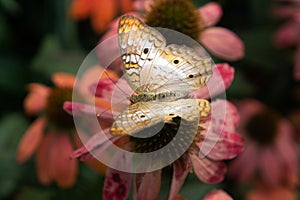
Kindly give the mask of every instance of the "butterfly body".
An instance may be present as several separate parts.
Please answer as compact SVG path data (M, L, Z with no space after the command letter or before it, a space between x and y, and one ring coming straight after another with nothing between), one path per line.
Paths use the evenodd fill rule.
M212 73L212 61L210 57L206 55L201 55L194 49L185 45L173 44L168 45L165 37L156 29L148 26L136 17L125 15L120 19L118 28L119 46L124 75L129 85L136 93L129 98L132 104L117 116L111 128L112 135L140 135L150 136L143 132L143 130L151 130L151 126L157 129L156 125L167 123L170 124L178 123L176 119L181 118L197 127L200 117L207 116L210 111L210 105L208 101L203 99L189 99L188 94L193 91L202 87L206 84Z

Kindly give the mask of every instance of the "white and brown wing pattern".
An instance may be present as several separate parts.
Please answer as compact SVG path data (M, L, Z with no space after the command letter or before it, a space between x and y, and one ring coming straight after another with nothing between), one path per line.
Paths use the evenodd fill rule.
M166 47L166 40L162 34L156 29L148 26L136 17L125 15L120 19L118 32L119 36L119 44L121 55L124 74L129 84L136 93L152 93L156 94L161 93L175 93L176 99L186 96L189 93L205 85L210 77L212 72L212 61L210 57L206 55L202 55L195 49L185 45L171 44Z
M152 67L156 70L149 76L148 80L150 83L159 80L159 84L160 86L153 89L153 92L158 93L166 92L167 91L175 93L177 98L184 97L191 92L204 86L208 81L212 74L212 59L208 56L200 56L196 49L183 45L171 44L166 47L161 54L156 60L156 64Z
M123 69L126 78L130 86L135 90L145 83L148 76L152 73L151 68L156 59L159 55L166 45L166 40L158 31L153 28L146 25L139 19L132 16L126 15L120 18L118 31L119 45Z
M179 117L185 120L190 122L194 122L198 123L200 117L205 117L209 114L210 110L210 104L207 100L199 99L181 99L171 102L161 102L157 101L143 102L139 102L131 105L126 109L119 115L117 117L111 128L111 133L114 135L134 135L148 127L152 127L162 122L162 127L164 123L174 123L173 120L174 118Z

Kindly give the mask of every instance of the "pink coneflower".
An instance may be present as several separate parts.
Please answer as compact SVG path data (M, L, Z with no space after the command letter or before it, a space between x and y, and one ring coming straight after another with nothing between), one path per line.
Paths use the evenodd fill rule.
M286 20L284 24L279 28L275 34L275 37L274 42L276 46L284 48L291 47L295 47L294 60L294 77L296 80L300 80L300 37L299 39L300 31L300 1L296 0L276 0L278 4L274 6L273 11L273 13L276 17L281 18Z
M176 30L185 34L200 42L209 52L216 56L226 60L232 61L241 59L244 55L244 45L240 38L234 33L226 28L214 26L218 23L222 15L222 8L218 3L214 2L209 3L197 9L193 6L192 2L184 0L156 0L158 1L149 0L144 2L147 9L143 19L149 26L167 28ZM117 33L117 28L119 19L115 19L106 34L101 40L102 41ZM141 18L144 15L137 13L128 13ZM138 8L143 7L141 1Z
M298 182L298 166L297 159L298 155L297 148L293 139L293 129L288 121L279 117L275 112L269 109L261 103L255 100L250 99L242 101L238 105L241 118L239 128L239 132L241 132L245 139L245 151L240 154L238 158L234 160L230 168L230 175L239 181L244 182L248 182L252 180L259 180L269 187L274 187L282 185L290 187L294 187Z
M222 181L226 172L226 167L222 160L234 158L237 154L241 152L243 148L243 143L241 137L235 133L235 128L239 119L237 111L231 103L225 100L216 100L211 103L212 110L220 110L226 106L226 116L210 115L204 118L200 119L199 126L197 133L190 148L179 158L173 164L173 177L169 196L168 199L173 199L179 192L189 172L194 172L199 179L207 183L216 183ZM115 169L109 168L106 177L103 194L103 199L126 199L130 191L131 179L132 174L127 172L122 172ZM134 199L156 199L160 189L162 170L157 170L151 172L134 174ZM128 141L128 136L114 136L110 135L109 129L105 129L102 134L97 134L86 143L85 147L76 150L71 156L75 158L79 157L82 161L92 157L89 153L100 154L106 149L107 143L103 134L110 138L112 142L120 144L123 141ZM76 103L66 102L64 106L67 111L73 114L86 113L95 114L93 106ZM226 87L229 86L233 77L233 68L226 64L220 64L215 67L213 71L219 70ZM194 92L189 96L194 97L201 95L207 96L208 91L204 89ZM216 80L213 75L208 84L215 85L217 89L223 80ZM218 94L223 91L217 90L211 91L211 95ZM139 140L136 140L133 147L139 146ZM211 147L212 149L208 152L201 151ZM104 85L102 80L98 85ZM99 107L95 110L105 110ZM107 121L110 116L104 116ZM126 81L121 84L125 87ZM110 97L104 97L102 98L110 99ZM159 139L157 142L160 143Z

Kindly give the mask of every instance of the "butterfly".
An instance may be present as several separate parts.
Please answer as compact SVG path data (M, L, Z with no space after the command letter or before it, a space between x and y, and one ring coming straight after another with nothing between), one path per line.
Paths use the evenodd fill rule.
M159 124L167 124L171 125L177 123L175 119L179 118L197 125L200 117L204 117L208 115L210 111L210 105L208 101L203 99L192 99L187 97L189 93L204 86L208 81L212 74L212 59L207 55L201 55L193 48L183 44L167 44L167 39L159 30L149 26L142 22L139 18L129 15L125 15L120 18L118 29L118 39L122 65L125 78L129 85L134 90L135 94L130 97L131 105L117 116L110 130L112 135L124 135L144 137L150 137L151 128Z

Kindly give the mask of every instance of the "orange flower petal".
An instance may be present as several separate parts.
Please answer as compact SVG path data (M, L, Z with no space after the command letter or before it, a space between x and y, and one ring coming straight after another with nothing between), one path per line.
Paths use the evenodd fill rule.
M69 137L68 134L64 133L58 133L60 134L56 135L55 142L55 146L53 146L51 168L53 176L59 187L64 188L68 188L74 185L76 179L78 168L78 164L76 160L75 159L71 159L70 156L73 150L73 146L72 145Z
M35 83L31 83L33 84L29 84L28 89L29 87L30 92L25 99L23 104L26 114L31 115L37 114L40 110L44 108L46 104L47 98L49 94L50 88L41 84Z
M107 166L97 160L98 159L93 158L91 159L85 161L85 162L91 169L100 174L104 176L106 174Z
M125 13L129 12L133 10L133 4L132 0L119 0L120 8L121 13Z
M73 88L75 81L75 77L71 74L60 72L62 73L56 73L53 75L52 76L52 80L54 84L58 87L63 88Z
M45 185L49 185L53 179L52 173L51 170L51 163L52 161L51 156L51 152L54 147L55 149L56 144L55 143L55 134L53 133L47 133L43 139L42 142L37 151L36 160L36 165L39 182Z
M40 117L34 122L32 124L26 132L20 142L18 146L17 153L17 161L21 163L22 163L28 159L33 153L37 148L41 141L43 134L43 130L45 126L46 120L44 117Z
M70 6L69 12L71 17L76 20L80 19L84 19L88 17L91 11L92 3L94 1L88 0L73 0Z
M116 13L116 8L115 1L111 0L107 1L108 0L97 0L99 1L95 1L93 6L91 15L92 25L95 31L100 33L103 32L108 25L113 19Z

